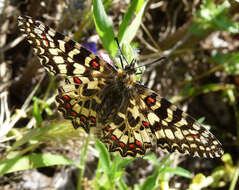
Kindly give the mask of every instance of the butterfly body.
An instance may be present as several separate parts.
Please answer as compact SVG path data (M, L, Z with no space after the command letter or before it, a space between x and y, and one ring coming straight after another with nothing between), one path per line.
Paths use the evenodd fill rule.
M193 156L208 157L219 157L224 153L220 143L213 135L190 116L152 90L146 87L136 80L136 75L135 60L121 68L117 68L106 62L77 43L65 36L57 32L40 22L29 17L19 17L19 26L21 30L31 44L42 65L51 73L55 75L60 75L65 77L60 83L56 100L58 103L58 109L62 112L65 119L70 119L75 129L81 127L88 133L94 128L102 142L106 144L111 152L118 151L123 157L144 155L146 151L156 146L169 152L175 151Z

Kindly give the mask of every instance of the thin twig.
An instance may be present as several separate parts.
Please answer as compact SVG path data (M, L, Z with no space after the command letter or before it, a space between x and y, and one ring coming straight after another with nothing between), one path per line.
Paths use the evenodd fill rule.
M4 52L15 47L16 46L23 40L24 40L25 37L23 35L19 37L10 42L6 45L1 48L0 51L3 52Z
M226 62L222 64L214 67L208 71L203 73L200 75L196 76L193 78L192 79L183 81L175 85L176 88L179 88L189 83L190 82L196 81L209 75L215 72L220 70L224 67L225 67L226 64L228 64L228 62Z
M20 110L17 110L16 115L10 118L10 113L6 104L7 102L6 98L3 102L5 102L5 104L3 108L1 105L1 115L3 114L2 111L2 109L5 114L5 120L1 126L0 131L0 137L2 137L6 135L14 126L19 119L25 116L26 110L30 103L32 99L32 98L36 92L40 85L45 75L44 73L40 79L40 80L33 90L29 95L23 105Z
M186 42L192 35L192 34L188 32L184 37L184 38L176 43L170 50L164 51L164 55L168 57L171 56L172 53Z
M161 52L161 50L157 43L153 38L149 31L148 30L144 25L142 22L141 25L146 34L149 38L156 48L157 48L158 52Z

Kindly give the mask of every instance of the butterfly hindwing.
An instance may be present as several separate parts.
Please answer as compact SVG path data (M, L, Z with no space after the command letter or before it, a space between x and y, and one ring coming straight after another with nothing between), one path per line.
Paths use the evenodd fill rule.
M168 152L179 152L183 154L189 154L193 156L206 157L218 157L222 155L223 151L220 142L207 130L194 119L190 116L153 91L139 84L137 86L139 97L137 98L129 99L130 102L124 111L120 110L115 119L111 122L101 126L103 129L102 140L108 144L110 152L119 151L122 156L129 156L144 155L147 150L155 147L155 145Z
M157 140L157 146L169 152L173 152L176 151L185 154L189 154L194 156L207 157L218 157L222 155L223 151L220 142L207 130L193 118L171 103L164 98L160 97L157 93L140 85L138 86L142 93L142 87L144 92L140 96L141 98L149 109L148 113L145 115L148 119L152 132L155 136Z
M58 103L58 109L62 112L65 119L71 119L73 124L74 128L83 127L88 134L91 127L96 127L96 115L97 117L96 109L99 104L101 104L101 100L98 98L98 94L105 85L104 79L93 80L89 81L88 77L68 77L60 82L60 86L58 90L58 95L56 96L56 100Z
M147 149L152 148L155 144L156 140L153 135L150 128L146 121L147 120L144 115L140 112L142 104L142 102L136 102L140 99L130 98L126 109L121 109L114 117L113 121L109 122L105 125L100 122L100 127L102 130L101 140L108 144L109 149L111 152L118 151L120 152L121 156L135 156L144 155Z

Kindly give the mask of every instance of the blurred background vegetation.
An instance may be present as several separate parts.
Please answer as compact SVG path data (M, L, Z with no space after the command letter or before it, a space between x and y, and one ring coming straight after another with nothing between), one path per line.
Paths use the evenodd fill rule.
M239 35L238 31L239 11L239 0L228 1L224 0L153 0L149 1L143 0L101 0L0 0L0 146L1 159L0 164L0 190L6 190L25 189L23 190L48 189L72 190L77 189L118 189L122 190L185 189L195 190L200 189L239 189L238 179L239 169L239 115L238 98L239 76ZM119 37L119 41L130 43L139 50L138 61L139 65L145 64L163 56L169 57L166 62L148 67L142 77L142 82L177 105L204 124L220 141L223 145L225 152L224 156L220 159L193 158L176 154L167 154L158 149L155 153L149 154L142 158L121 158L118 153L109 154L105 146L91 135L87 135L82 129L75 130L69 121L64 120L57 110L54 100L57 87L57 78L48 75L32 52L29 44L20 33L17 26L17 19L18 15L28 15L40 20L54 29L91 48L99 54L107 53L112 56L116 55L117 47L113 39L114 35Z

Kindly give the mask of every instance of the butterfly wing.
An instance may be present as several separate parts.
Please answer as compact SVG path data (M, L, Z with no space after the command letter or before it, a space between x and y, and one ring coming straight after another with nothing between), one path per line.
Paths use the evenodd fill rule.
M128 100L128 105L125 109L122 105L122 107L118 113L113 118L113 120L105 124L100 122L98 129L101 129L100 139L104 142L108 144L109 151L113 152L118 150L123 157L128 156L140 156L144 155L147 149L151 148L156 142L151 130L146 122L148 120L140 110L142 106L145 106L143 102L140 103L141 100L136 98L132 98Z
M183 154L188 154L192 156L205 157L220 157L223 153L222 147L219 141L207 130L194 119L190 116L153 91L139 84L136 85L137 97L129 98L128 106L124 109L121 109L111 122L105 124L101 123L100 126L102 128L101 139L103 142L107 143L110 151L119 151L122 156L133 156L144 155L147 150L156 146L168 152L179 152Z
M116 71L114 67L103 60L76 42L50 28L39 21L27 16L19 16L18 19L20 29L26 37L32 46L35 53L38 57L42 65L52 74L65 76L68 77L60 82L60 86L58 90L59 94L57 95L56 100L59 103L58 108L63 114L64 118L72 120L73 125L75 128L82 127L88 132L90 127L95 127L96 115L95 107L97 106L96 101L100 102L96 95L98 94L100 90L104 88L105 84L105 80L114 77Z
M146 118L147 118L152 132L155 136L157 140L157 146L169 152L177 151L183 154L190 154L191 156L208 157L218 157L222 156L223 152L222 146L218 140L212 134L193 118L159 95L153 91L141 85L137 85L138 92L141 99L147 107L147 111L143 111Z
M18 19L19 27L28 40L28 41L32 46L35 53L38 57L42 65L51 73L56 75L57 74L67 76L80 76L92 78L97 77L102 77L102 72L105 76L112 75L112 73L116 72L113 66L109 64L88 50L78 43L74 41L69 38L45 25L41 22L30 17L26 16L19 16Z
M75 128L82 127L88 134L91 128L96 126L96 106L102 102L97 96L97 95L105 85L103 78L101 79L89 81L89 78L85 77L77 77L68 77L60 82L60 86L58 90L58 94L56 97L56 101L59 103L58 108L63 114L65 119L71 119L74 127Z

